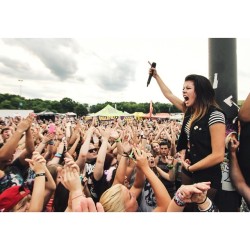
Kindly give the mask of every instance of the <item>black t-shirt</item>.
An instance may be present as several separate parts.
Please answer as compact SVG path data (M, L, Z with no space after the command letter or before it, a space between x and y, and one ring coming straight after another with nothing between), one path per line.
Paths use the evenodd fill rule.
M117 169L111 168L108 170L104 170L104 172L102 178L98 181L94 179L94 175L92 178L95 192L96 192L97 196L97 200L98 202L100 198L103 193L112 186L115 176Z
M241 123L240 140L240 142L238 154L238 159L239 165L246 182L249 187L250 185L250 122L248 123Z

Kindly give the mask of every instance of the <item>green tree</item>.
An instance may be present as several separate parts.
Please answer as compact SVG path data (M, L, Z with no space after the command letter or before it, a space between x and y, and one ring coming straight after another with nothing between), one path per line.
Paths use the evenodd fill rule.
M5 101L1 102L0 107L2 109L15 109L15 108L12 104L10 100L3 100Z
M63 98L60 102L62 110L63 113L72 112L74 112L74 107L76 103L71 99L69 98Z

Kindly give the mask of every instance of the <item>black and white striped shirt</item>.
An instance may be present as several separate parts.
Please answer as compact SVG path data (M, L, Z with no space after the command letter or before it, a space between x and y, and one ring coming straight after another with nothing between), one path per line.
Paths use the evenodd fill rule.
M225 124L225 118L224 114L220 111L216 110L211 113L208 121L208 125L210 126L217 123L221 123ZM187 135L188 140L189 140L190 132L190 125L189 127L190 121L192 117L191 116L189 120L186 124L185 128L185 132Z

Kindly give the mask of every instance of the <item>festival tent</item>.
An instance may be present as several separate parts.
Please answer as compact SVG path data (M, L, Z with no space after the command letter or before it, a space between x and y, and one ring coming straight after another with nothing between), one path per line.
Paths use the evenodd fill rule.
M54 123L55 119L55 116L56 114L52 112L48 111L44 110L46 111L39 112L41 113L36 113L38 119L43 120L52 120Z
M142 112L134 112L133 115L135 118L144 118L146 114L145 114Z
M66 115L68 117L76 117L78 115L76 113L72 112L67 112Z
M30 113L34 113L34 110L19 110L1 109L0 112L0 117L4 118L5 117L27 117Z
M175 114L171 114L169 118L171 120L175 120L182 121L184 117L184 114L182 113L177 113Z
M123 119L124 117L133 116L133 115L123 112L114 108L110 105L107 105L101 110L96 113L90 115L93 117L98 117L99 120L111 120L119 118Z

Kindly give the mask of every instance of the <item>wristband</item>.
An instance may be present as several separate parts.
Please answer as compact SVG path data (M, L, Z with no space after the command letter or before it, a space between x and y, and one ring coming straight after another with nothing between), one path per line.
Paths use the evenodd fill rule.
M45 176L45 173L39 173L34 176L36 177Z
M56 157L61 158L62 154L60 153L56 153L54 157Z
M82 194L79 195L71 199L73 200L82 196L85 196Z
M174 196L174 200L177 206L184 207L186 204L184 201L183 202L179 195L179 191L178 190Z
M170 170L174 168L174 165L170 164L166 166L168 167L167 168Z
M121 142L121 140L122 139L118 138L114 141L117 142Z
M198 205L198 210L201 212L215 212L215 207L212 202L211 200L208 201L210 202L207 208L203 210L200 209Z
M54 141L52 140L47 143L50 145L54 145Z
M207 198L207 195L205 199L205 200L199 203L195 203L198 205L203 204L206 202Z

